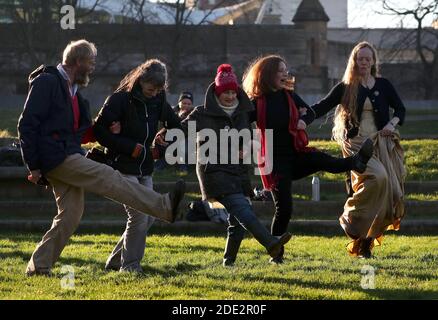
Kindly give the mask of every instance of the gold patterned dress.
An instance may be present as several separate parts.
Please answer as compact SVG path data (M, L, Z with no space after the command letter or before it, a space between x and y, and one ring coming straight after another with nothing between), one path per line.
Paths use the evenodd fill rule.
M375 125L372 105L368 97L364 104L358 135L354 138L345 140L342 146L344 158L357 152L365 139L369 137L374 141L374 156L369 160L366 171L361 174L351 171L352 188L354 192L353 196L348 198L344 206L344 211L339 221L346 234L354 240L348 244L347 249L351 255L357 256L361 241L371 236L374 240L370 247L381 244L384 230L398 230L405 212L403 200L404 192L404 183L406 172L403 164L404 152L400 145L400 136L397 130L392 136L384 137L379 134Z

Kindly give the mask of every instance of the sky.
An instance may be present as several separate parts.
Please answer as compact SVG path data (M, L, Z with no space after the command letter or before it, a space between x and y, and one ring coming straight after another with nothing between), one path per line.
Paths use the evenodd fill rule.
M383 11L379 0L348 0L348 23L350 28L395 28L401 26L400 17L388 15L381 15L376 13L376 11ZM404 8L411 9L416 7L418 0L397 0L389 2L396 8ZM416 21L413 19L405 19L403 22L403 27L416 27ZM426 26L430 26L434 16L431 14L426 17L423 24ZM431 3L433 0L425 0L424 3ZM437 18L436 14L434 18Z
M348 26L351 28L397 28L402 26L406 28L416 28L416 21L413 19L405 19L401 24L399 16L378 14L377 12L383 12L381 0L348 0ZM437 2L438 0L387 0L394 8L402 8L411 9L416 7L418 2L428 3ZM424 21L424 26L431 26L434 15L430 14ZM164 0L168 2L177 1L179 0ZM161 1L159 0L148 0L154 2ZM87 0L94 3L95 0ZM104 0L109 2L114 0ZM436 14L434 18L438 17Z

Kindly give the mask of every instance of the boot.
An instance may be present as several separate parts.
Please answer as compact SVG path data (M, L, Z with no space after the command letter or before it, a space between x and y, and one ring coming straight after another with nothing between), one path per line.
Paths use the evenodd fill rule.
M371 246L374 238L368 237L361 241L358 253L358 257L366 259L370 259L372 257L371 250Z
M370 158L372 157L373 153L374 145L373 147L373 142L371 139L367 138L363 143L360 149L356 154L351 157L352 163L352 170L356 171L360 173L364 173L367 167L367 164Z
M239 249L243 238L241 237L232 237L228 236L224 254L223 262L223 266L225 267L234 265L237 255Z
M284 253L284 246L282 246L279 255L275 257L271 257L269 261L272 264L280 264L284 263L284 257L283 259Z
M287 232L280 236L276 237L277 236L272 236L269 232L258 220L255 220L245 226L249 232L251 232L255 239L265 247L269 255L274 258L280 255L282 246L283 246L291 239L292 235Z
M278 260L278 259L283 260L282 255L284 251L284 246L292 237L292 235L288 232L287 232L282 235L277 237L274 237L278 239L278 241L273 246L268 249L268 252L271 257ZM283 262L282 260L281 263Z
M178 214L178 207L185 194L185 189L186 185L184 180L180 179L176 183L173 189L170 193L169 195L171 203L172 210L172 214L171 218L169 222L171 223L175 222L176 218Z

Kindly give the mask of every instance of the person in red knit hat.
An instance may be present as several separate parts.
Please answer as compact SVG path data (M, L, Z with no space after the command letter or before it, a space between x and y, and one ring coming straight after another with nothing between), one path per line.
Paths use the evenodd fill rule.
M263 245L271 257L278 256L282 247L290 240L291 235L287 232L277 237L272 235L266 227L262 225L255 215L251 203L247 197L251 194L251 188L249 172L250 165L243 163L243 145L239 146L239 154L232 150L231 139L226 139L223 143L221 139L217 139L217 153L210 152L208 156L204 156L199 150L205 142L197 138L197 174L203 199L212 202L216 201L222 204L228 212L228 233L223 262L223 266L233 266L246 229L251 233L259 243ZM247 130L251 131L249 115L254 108L245 92L239 87L237 78L230 64L223 64L218 67L215 81L211 83L206 92L204 105L198 106L181 124L184 130L188 131L188 126L191 121L195 122L197 132L206 129L213 130L218 138L222 131L236 130L239 134ZM233 153L240 156L232 162ZM224 158L229 161L224 163Z
M121 175L119 171L85 157L85 153L81 146L81 140L85 132L92 124L88 103L78 90L86 86L95 67L97 52L95 45L84 39L68 43L64 50L62 62L56 66L42 65L29 75L29 92L17 125L23 160L29 172L28 180L34 184L50 183L56 203L58 213L53 219L53 223L33 252L26 269L26 276L51 276L51 270L79 224L84 212L84 192L91 192L124 204L138 211L169 222L175 221L179 205L184 194L185 185L183 181L176 183L171 194L162 195ZM105 129L110 128L114 120L106 122ZM128 154L130 155L135 144Z

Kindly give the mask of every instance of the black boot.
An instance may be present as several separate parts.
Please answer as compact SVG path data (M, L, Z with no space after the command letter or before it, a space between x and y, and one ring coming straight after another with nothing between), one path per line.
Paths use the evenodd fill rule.
M374 238L368 237L361 241L358 253L358 257L366 259L370 259L372 257L371 250L371 246Z
M287 232L280 236L272 236L269 232L258 220L255 220L245 226L249 232L251 232L255 239L265 247L271 257L277 257L281 252L282 247L291 239L292 235Z
M373 142L371 139L367 138L363 143L360 149L355 155L351 157L352 163L352 170L356 171L360 173L364 173L367 167L367 164L369 160L372 156L374 147Z
M284 263L284 257L283 259L284 253L284 246L282 246L280 252L280 254L279 255L275 257L271 257L269 261L270 263L275 264L280 264Z
M287 232L282 235L277 237L274 237L278 239L278 242L274 244L271 248L268 249L268 252L271 257L275 259L278 259L280 256L282 261L282 255L284 252L284 246L292 237L292 235L288 232Z
M178 208L180 203L183 198L185 193L185 189L186 185L184 180L180 179L175 184L173 189L170 193L169 195L171 203L172 211L172 215L170 221L168 222L174 223L178 214Z
M223 262L223 266L225 267L234 265L237 255L239 249L243 238L241 237L232 237L228 236L224 254Z

